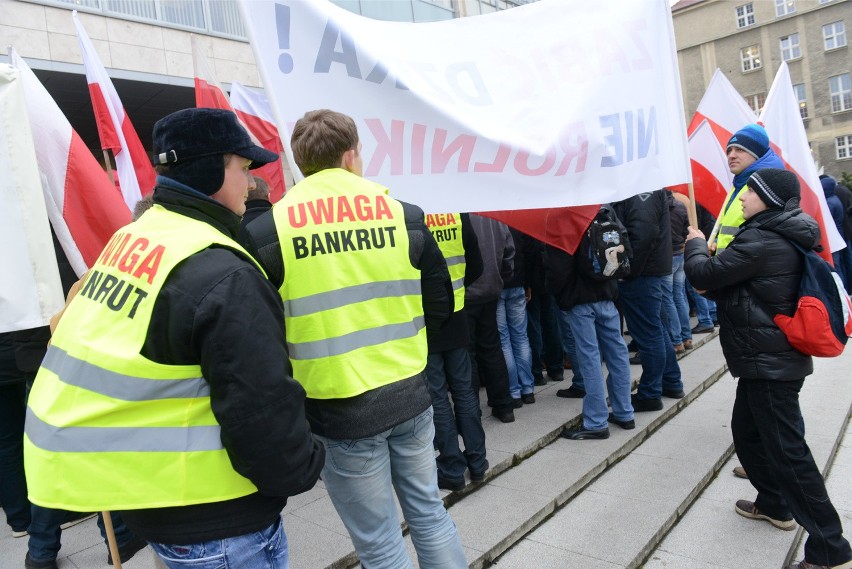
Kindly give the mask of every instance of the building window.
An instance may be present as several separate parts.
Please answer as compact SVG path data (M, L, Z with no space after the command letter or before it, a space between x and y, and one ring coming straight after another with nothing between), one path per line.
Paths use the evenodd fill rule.
M845 46L847 45L845 30L845 25L843 21L838 21L823 26L824 48L825 50L829 50Z
M802 119L808 119L808 113L806 97L805 84L793 84L793 88L797 98L800 114Z
M755 19L752 2L744 5L736 7L737 28L743 28L755 24Z
M742 71L745 72L760 69L762 65L761 63L759 45L754 45L740 50Z
M766 93L760 93L758 94L750 95L745 97L746 102L747 102L754 112L759 114L763 107L765 102L766 97Z
M835 138L836 156L838 160L852 158L852 135L846 135Z
M801 54L798 32L788 36L780 37L780 43L781 53L783 61L788 61L800 58Z
M780 17L788 15L793 13L796 11L795 0L775 0L776 17Z
M852 82L850 82L850 76L848 73L828 78L829 82L831 101L832 112L839 112L852 110Z

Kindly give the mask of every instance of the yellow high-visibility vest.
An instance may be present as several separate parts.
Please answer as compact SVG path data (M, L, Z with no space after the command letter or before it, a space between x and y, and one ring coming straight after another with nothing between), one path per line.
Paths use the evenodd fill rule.
M319 171L294 186L272 209L284 261L284 280L279 290L284 302L288 346L295 379L305 388L308 398L327 399L348 398L415 375L426 368L427 346L424 314L422 305L420 271L412 266L409 256L409 242L402 205L388 196L386 188L339 168Z
M745 220L743 216L742 201L738 198L746 189L744 186L734 197L734 188L729 192L722 209L719 215L720 219L720 226L716 241L717 252L729 245Z
M71 302L57 328L29 396L24 443L26 473L30 502L46 507L86 512L91 511L157 508L223 501L257 492L255 485L234 470L220 438L220 427L211 410L209 386L198 365L169 365L156 363L141 355L157 297L171 271L186 258L214 244L232 249L251 259L243 248L207 223L188 218L156 205L140 219L115 233L89 272L77 296Z
M454 294L454 311L458 312L464 308L464 295L465 291L464 280L466 268L465 253L462 236L462 222L460 213L449 213L447 214L427 214L425 218L426 224L436 241L446 261L452 283Z

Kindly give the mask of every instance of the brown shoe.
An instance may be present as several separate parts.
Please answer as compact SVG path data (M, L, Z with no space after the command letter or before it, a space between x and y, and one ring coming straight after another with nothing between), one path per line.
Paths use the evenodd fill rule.
M683 345L686 350L690 350L694 348L693 341L694 340L689 339L683 341Z
M804 560L800 561L802 562L795 563L787 566L785 569L852 569L852 560L842 564L838 565L831 566L825 565L815 565L808 562Z
M793 530L798 526L794 519L781 520L769 517L758 510L753 502L746 500L738 500L735 505L735 511L742 516L751 519L767 521L774 526L780 529L787 531Z
M685 348L682 342L674 345L674 350L676 354L681 354L685 352Z
M743 467L738 465L738 466L734 467L733 469L733 473L736 477L744 479L748 479L748 475Z

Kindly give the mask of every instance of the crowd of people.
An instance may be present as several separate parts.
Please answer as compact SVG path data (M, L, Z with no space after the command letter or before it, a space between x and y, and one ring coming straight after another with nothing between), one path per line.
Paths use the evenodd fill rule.
M313 488L320 476L365 568L411 567L393 497L399 502L421 567L467 567L462 543L438 490L458 491L487 477L489 468L479 392L483 388L494 420L512 424L517 410L536 403L535 387L571 378L555 396L583 399L582 423L561 433L571 441L606 439L611 425L634 430L634 413L653 412L685 394L677 355L694 348L693 338L721 326L722 346L732 373L740 379L731 427L743 471L758 492L757 499L736 501L736 513L790 530L798 522L809 532L804 561L792 567L852 568L852 553L805 441L797 394L813 368L811 358L794 350L771 320L774 313L792 313L800 267L788 239L812 249L820 242L817 225L798 208L800 185L772 151L763 127L749 124L731 138L727 150L734 186L717 221L705 209L691 228L683 196L662 188L601 207L573 253L548 245L490 218L466 213L431 214L392 198L392 191L364 178L359 134L351 117L329 110L310 111L293 127L292 155L305 177L273 208L265 184L250 173L279 157L254 144L232 112L189 108L164 117L153 130L158 185L79 283L66 271L69 301L54 329L0 335L0 391L3 464L0 499L15 537L29 536L26 569L55 569L62 527L89 512L110 511L122 562L148 544L166 566L176 569L214 558L231 567L287 568L287 541L280 515L288 498ZM829 176L821 181L838 230L849 242L850 192ZM852 264L848 249L835 254L835 265L848 286ZM631 364L643 369L635 394L630 379Z

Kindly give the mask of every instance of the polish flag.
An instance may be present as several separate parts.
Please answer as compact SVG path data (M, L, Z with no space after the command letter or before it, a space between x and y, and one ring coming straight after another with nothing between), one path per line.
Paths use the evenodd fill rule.
M93 45L81 23L75 10L72 15L80 44L87 80L102 148L111 150L115 159L120 188L127 206L131 211L143 195L151 194L155 185L156 175L147 152L143 146Z
M63 293L38 171L35 147L27 115L25 96L19 71L7 64L0 64L0 164L4 164L4 172L0 179L0 257L3 261L3 270L0 276L0 333L39 327L48 324L51 316L62 308L64 302Z
M825 198L800 114L798 100L793 89L788 67L786 62L782 62L766 100L760 119L769 134L771 146L784 162L787 169L795 173L799 179L801 188L801 209L816 219L820 226L823 249L820 255L831 263L831 252L839 250L846 246L834 223L825 223L825 220L832 220Z
M284 149L268 99L263 95L247 89L235 81L231 86L230 101L239 119L256 138L263 147L281 156ZM283 159L251 171L256 176L265 180L270 188L270 201L274 203L281 199L286 191L283 168Z
M198 38L195 34L191 34L191 40L194 74L196 108L211 108L233 110L227 95L218 80L212 66L204 54Z
M565 251L571 254L575 253L588 227L600 209L600 205L585 205L572 207L476 212L481 215L495 219L543 242Z
M717 68L700 103L687 129L687 135L690 141L689 145L695 200L713 214L717 215L721 210L727 195L731 188L730 181L725 185L724 180L733 180L725 158L723 167L717 162L715 149L702 147L714 141L725 157L727 142L733 134L745 126L757 122L757 116L721 71ZM686 184L671 187L672 190L688 195L688 188ZM712 138L701 132L696 140L693 136L699 128L703 130L709 128L712 134Z
M34 143L40 178L49 220L74 271L79 277L93 264L114 232L131 221L131 213L124 200L100 165L46 90L29 67L13 48L9 50L10 63L19 70L26 99L27 112Z

